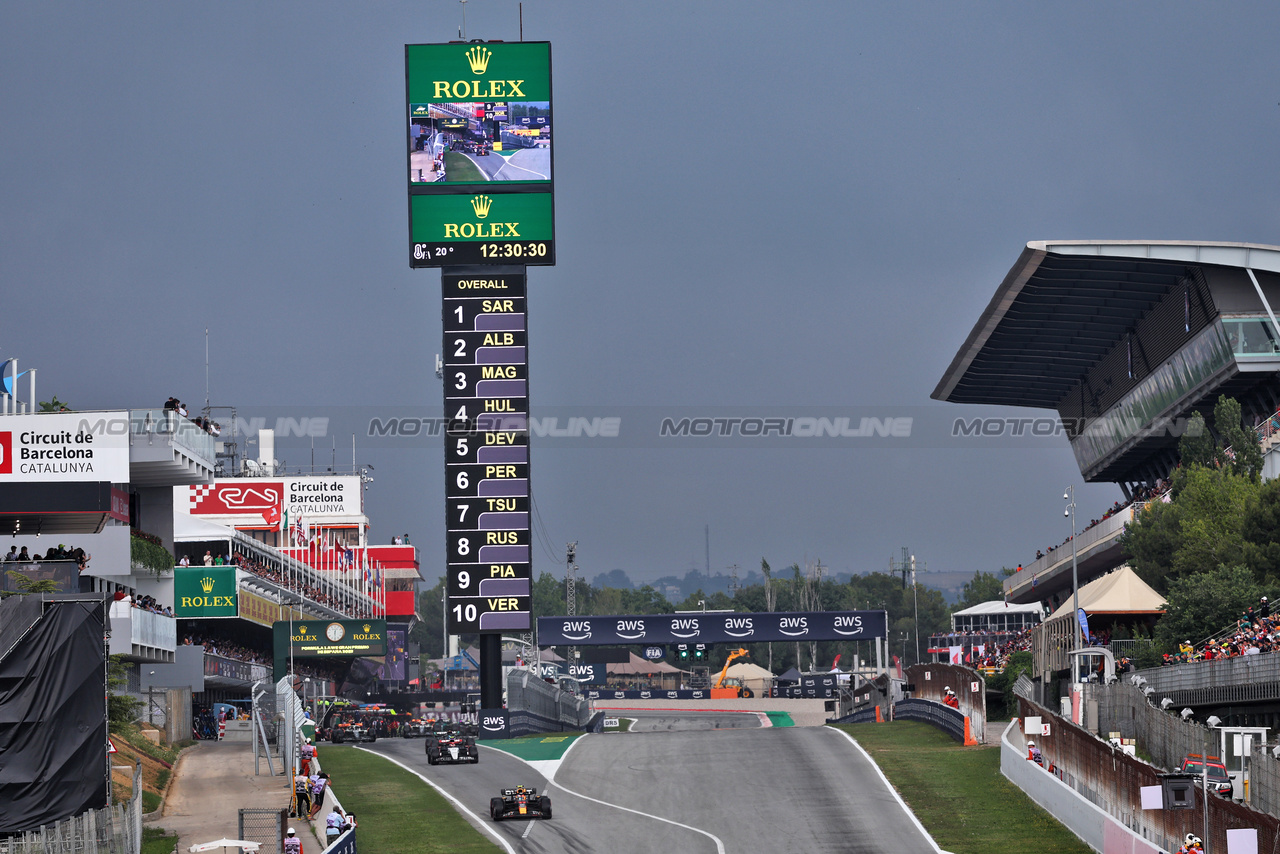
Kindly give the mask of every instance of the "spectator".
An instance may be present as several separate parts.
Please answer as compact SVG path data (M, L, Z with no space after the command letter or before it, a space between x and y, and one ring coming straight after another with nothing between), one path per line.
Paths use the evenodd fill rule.
M211 550L207 550L203 559L203 564L206 566L214 566L214 559L212 555Z

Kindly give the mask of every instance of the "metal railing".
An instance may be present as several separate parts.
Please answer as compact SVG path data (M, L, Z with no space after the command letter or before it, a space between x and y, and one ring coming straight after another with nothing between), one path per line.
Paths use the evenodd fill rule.
M1280 699L1280 653L1273 652L1196 662L1137 671L1132 675L1145 680L1147 687L1152 688L1157 702L1166 697L1181 705Z
M180 416L176 411L160 409L130 410L130 424L131 442L145 439L148 443L161 440L182 446L212 464L215 458L214 437L187 417Z
M37 829L0 839L0 854L139 854L141 848L142 786L140 764L134 770L131 796L129 802L98 810L92 810Z

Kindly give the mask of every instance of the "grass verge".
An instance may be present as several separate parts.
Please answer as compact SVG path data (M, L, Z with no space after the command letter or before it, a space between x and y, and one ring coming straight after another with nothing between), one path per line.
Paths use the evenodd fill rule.
M486 178L482 171L465 154L451 151L444 153L447 181L451 183L466 182L484 182Z
M160 827L144 826L140 854L173 854L178 840L178 834L169 832Z
M438 852L456 854L490 854L500 851L497 845L467 822L446 799L416 776L380 757L346 746L325 746L318 749L321 765L332 778L335 791L347 812L356 813L359 822L358 843L360 849L385 854L434 854Z
M866 749L941 848L959 854L1089 854L1091 849L1032 801L1000 773L1000 751L998 747L963 747L944 733L922 722L897 721L879 724L839 725Z

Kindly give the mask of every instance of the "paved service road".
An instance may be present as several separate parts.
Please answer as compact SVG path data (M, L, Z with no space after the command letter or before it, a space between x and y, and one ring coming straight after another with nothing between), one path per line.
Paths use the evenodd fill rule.
M505 821L495 827L516 851L555 854L647 854L651 852L757 854L841 852L847 854L936 854L937 848L907 815L866 758L839 732L827 727L761 728L755 716L727 715L757 724L727 729L695 729L697 721L651 731L585 736L572 746L547 790L553 801L553 819L540 822ZM427 766L420 741L379 740L372 748L402 760L454 795L488 823L487 800L502 788L522 783L543 789L546 781L526 763L495 750L483 749L479 766ZM652 725L673 713L633 715Z

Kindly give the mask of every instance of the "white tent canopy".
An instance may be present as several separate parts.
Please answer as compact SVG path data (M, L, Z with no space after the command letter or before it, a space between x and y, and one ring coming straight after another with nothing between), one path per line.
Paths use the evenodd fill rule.
M1148 585L1127 565L1123 565L1116 570L1081 587L1079 591L1079 606L1088 614L1159 614L1165 611L1165 600ZM1073 596L1068 592L1065 600L1052 616L1050 620L1072 615L1074 609Z

